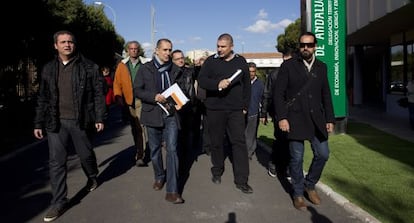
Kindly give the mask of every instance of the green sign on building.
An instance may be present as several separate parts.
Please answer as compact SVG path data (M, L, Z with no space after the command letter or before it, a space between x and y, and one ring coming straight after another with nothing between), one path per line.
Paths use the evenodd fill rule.
M328 76L330 84L334 108L336 118L342 117L346 117L347 113L346 90L346 0L308 0L307 9L310 10L309 20L308 24L310 25L310 29L316 36L318 42L315 54L318 58L326 63L328 68Z

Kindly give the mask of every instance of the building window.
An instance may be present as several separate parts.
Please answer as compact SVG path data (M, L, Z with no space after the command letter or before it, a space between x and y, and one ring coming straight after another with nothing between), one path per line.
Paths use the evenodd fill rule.
M391 72L389 85L388 92L392 94L402 94L405 92L404 73L404 49L403 45L396 45L391 47Z
M414 43L412 42L408 44L407 45L407 62L408 66L407 73L407 79L408 81L413 80L414 68Z

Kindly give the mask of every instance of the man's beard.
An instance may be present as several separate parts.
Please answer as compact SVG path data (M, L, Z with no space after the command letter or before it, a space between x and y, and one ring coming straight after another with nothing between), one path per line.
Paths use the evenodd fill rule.
M312 53L308 51L305 50L301 52L301 55L303 59L308 60L312 58Z

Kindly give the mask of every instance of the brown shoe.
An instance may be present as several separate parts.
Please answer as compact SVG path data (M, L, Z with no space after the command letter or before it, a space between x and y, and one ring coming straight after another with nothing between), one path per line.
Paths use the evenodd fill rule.
M304 211L306 211L307 207L307 205L306 205L304 197L300 197L302 196L299 197L295 197L293 201L294 207L299 210Z
M161 190L162 189L164 185L164 181L162 180L156 180L153 185L153 189L157 191Z
M173 203L174 204L180 204L184 203L184 201L178 193L167 193L165 199L169 202Z
M308 198L313 204L318 205L321 203L321 200L317 193L315 189L305 189L307 194Z

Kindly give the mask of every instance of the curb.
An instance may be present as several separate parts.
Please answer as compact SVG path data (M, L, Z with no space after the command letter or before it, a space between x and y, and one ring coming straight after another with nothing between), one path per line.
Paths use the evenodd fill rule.
M381 223L381 221L380 221L370 214L361 208L354 204L344 197L336 192L331 188L320 181L315 185L318 190L319 190L325 194L329 197L336 203L344 208L345 210L354 215L360 220L367 223ZM271 152L271 147L262 142L263 141L258 140L257 142L258 144L258 148L265 150L266 152L270 154Z
M381 223L381 221L380 221L371 215L367 212L351 202L347 199L341 195L332 190L333 189L326 185L321 182L316 183L316 188L317 188L324 193L333 200L333 201L341 206L347 211L351 213L364 222L369 223Z

